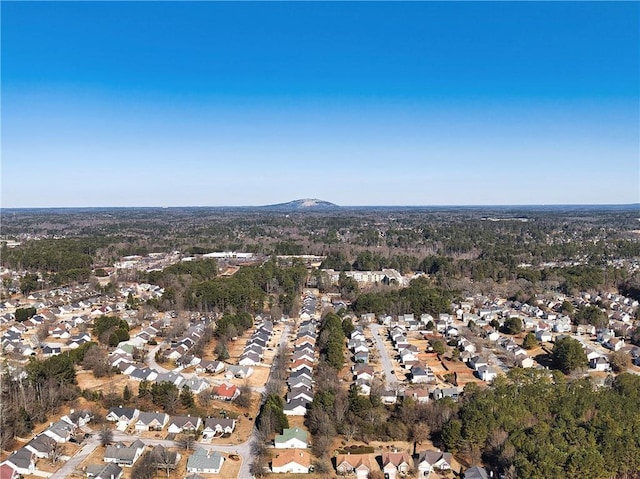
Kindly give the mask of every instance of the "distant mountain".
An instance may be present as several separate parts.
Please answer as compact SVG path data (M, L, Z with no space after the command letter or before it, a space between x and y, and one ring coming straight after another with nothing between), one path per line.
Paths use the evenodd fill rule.
M288 211L296 210L313 211L323 211L341 208L337 205L327 201L316 199L299 199L285 203L263 206L264 209Z

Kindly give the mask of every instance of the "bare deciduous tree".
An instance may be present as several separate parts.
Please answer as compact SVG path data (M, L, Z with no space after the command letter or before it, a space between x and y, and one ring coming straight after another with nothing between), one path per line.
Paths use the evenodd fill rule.
M101 428L98 434L98 438L99 438L101 446L105 447L113 442L114 435L113 430L109 428L109 426L105 424Z

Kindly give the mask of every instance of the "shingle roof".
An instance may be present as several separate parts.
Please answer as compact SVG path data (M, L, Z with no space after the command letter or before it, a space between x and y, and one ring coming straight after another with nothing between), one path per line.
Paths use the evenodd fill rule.
M280 467L284 466L293 462L308 468L311 464L311 457L310 453L303 449L280 449L276 457L273 458L272 463L272 467Z
M220 469L224 460L223 456L217 451L208 451L199 447L189 458L187 464L187 469L194 469L198 470L211 469Z
M308 435L306 431L302 429L298 428L284 428L281 435L277 435L275 438L275 443L283 443L295 438L307 444L307 439Z

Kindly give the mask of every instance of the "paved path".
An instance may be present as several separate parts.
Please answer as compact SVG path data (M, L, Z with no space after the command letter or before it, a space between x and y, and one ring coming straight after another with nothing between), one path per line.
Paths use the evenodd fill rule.
M160 373L167 373L171 371L159 365L156 361L155 356L158 351L163 344L161 343L150 349L146 357L146 364L152 369Z
M381 325L373 323L368 325L372 332L378 351L379 358L382 364L385 375L385 380L388 387L393 388L398 382L397 377L396 377L389 353L381 337L379 331Z
M72 474L81 464L86 458L90 456L99 445L99 441L98 438L91 438L82 448L81 450L70 459L57 471L50 476L50 479L63 479Z

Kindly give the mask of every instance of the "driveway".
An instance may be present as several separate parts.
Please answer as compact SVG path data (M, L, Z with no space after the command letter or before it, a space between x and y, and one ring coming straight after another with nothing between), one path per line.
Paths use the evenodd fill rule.
M81 450L70 459L57 471L50 476L50 479L64 479L75 471L86 458L90 456L99 445L99 440L97 437L89 439L87 443L83 446Z

